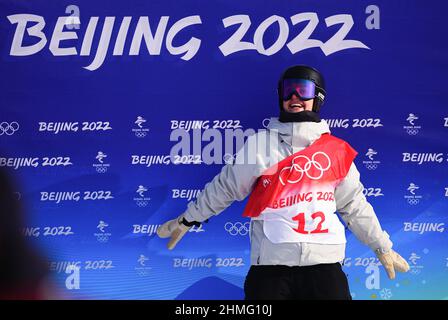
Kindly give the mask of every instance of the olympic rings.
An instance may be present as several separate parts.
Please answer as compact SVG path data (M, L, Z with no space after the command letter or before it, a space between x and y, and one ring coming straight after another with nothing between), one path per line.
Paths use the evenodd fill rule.
M289 170L289 177L292 170L300 173L300 176L294 180L287 179L287 183L298 183L303 177L305 173L309 179L317 180L323 177L324 172L328 170L331 165L331 161L328 155L323 152L317 152L312 155L311 159L304 155L299 155L293 158L292 165L284 168L280 171L279 178L280 182L284 185L286 184L283 179L282 176L283 171ZM325 167L322 164L315 160L315 157L320 154L323 155L328 163ZM309 171L313 165L319 172L320 170L320 174L316 177L310 176ZM295 163L296 159L300 159L301 157L307 161L302 169L301 164Z
M233 222L228 222L224 225L224 229L232 235L232 236L241 235L243 236L249 234L250 222L245 222L244 224L240 222L232 223Z

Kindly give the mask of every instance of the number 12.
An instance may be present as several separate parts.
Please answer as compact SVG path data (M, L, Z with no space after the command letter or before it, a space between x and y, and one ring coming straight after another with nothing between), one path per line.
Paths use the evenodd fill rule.
M295 221L298 221L298 226L297 228L293 228L293 230L301 234L310 234L325 233L329 233L328 229L322 229L322 225L325 220L325 215L323 212L319 211L312 214L311 217L314 221L316 218L320 218L320 221L317 226L315 230L310 231L306 231L305 228L305 213L300 213L292 218L294 222Z

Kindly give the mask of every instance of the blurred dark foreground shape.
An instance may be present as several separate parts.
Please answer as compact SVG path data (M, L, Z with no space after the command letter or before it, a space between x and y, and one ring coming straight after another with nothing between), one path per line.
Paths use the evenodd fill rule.
M25 215L24 208L19 191L16 187L11 175L4 168L0 167L0 300L26 300L45 299L52 298L48 295L49 283L47 280L47 267L48 265L33 247L29 240L23 236L23 229L25 226Z

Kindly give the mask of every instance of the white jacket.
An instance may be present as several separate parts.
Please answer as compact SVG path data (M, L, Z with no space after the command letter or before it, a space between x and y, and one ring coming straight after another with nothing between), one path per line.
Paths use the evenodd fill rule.
M307 147L324 133L330 132L327 122L323 119L320 123L310 122L298 122L282 123L276 118L271 118L267 130L261 130L248 138L243 147L237 152L235 163L225 165L220 172L211 182L207 183L204 189L195 200L190 202L184 214L188 221L203 221L214 215L218 215L236 200L242 201L248 196L255 186L258 177L262 175L263 171L287 157ZM345 244L330 245L326 244L304 243L286 243L274 244L265 235L263 231L263 221L252 219L250 229L251 251L251 265L275 265L304 266L325 263L341 262L345 256ZM393 246L387 233L383 231L372 207L367 201L363 193L364 188L360 180L360 174L353 162L349 171L342 182L335 188L335 198L337 211L347 226L361 242L369 246L373 251L377 249L388 250ZM267 141L274 133L278 144L273 144L275 150L268 150L277 157L267 157L265 153L252 147L257 143L248 143L252 138L260 141ZM256 163L242 160L245 153L252 154L256 153Z

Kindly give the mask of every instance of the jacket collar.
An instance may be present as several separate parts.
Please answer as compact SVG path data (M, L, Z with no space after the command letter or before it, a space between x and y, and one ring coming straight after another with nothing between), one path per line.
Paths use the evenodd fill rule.
M284 123L280 122L278 118L272 117L266 129L273 130L277 130L281 139L292 147L295 153L297 148L301 149L310 145L324 133L331 133L328 124L324 119L319 122L290 122Z

